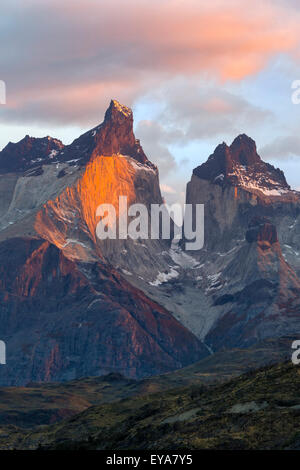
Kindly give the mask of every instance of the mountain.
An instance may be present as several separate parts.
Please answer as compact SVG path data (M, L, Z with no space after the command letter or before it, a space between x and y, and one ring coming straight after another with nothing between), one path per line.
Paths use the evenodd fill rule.
M187 188L186 202L192 204L205 204L205 249L193 254L202 266L194 273L201 289L205 291L208 306L209 316L214 319L205 335L205 341L214 349L246 346L266 337L274 337L299 331L300 327L300 293L298 241L295 234L299 231L300 194L289 187L282 171L262 161L257 153L255 142L247 136L241 135L234 140L230 147L225 144L219 145L207 161L195 169Z
M127 196L128 206L137 203L142 203L149 209L151 204L162 204L157 167L147 159L139 142L135 137L133 131L133 115L130 109L112 100L102 124L85 133L68 146L64 147L49 159L47 149L39 158L43 163L30 159L22 141L14 145L14 153L31 162L31 172L21 172L23 165L16 172L1 174L1 158L5 164L7 149L4 156L0 153L0 190L3 195L0 205L0 240L17 236L42 237L66 252L72 259L87 260L98 260L99 258L112 264L129 275L133 272L150 282L155 280L159 273L165 270L167 265L172 261L167 252L170 245L170 240L134 240L128 239L108 240L99 240L95 233L97 222L96 211L100 204L110 203L115 207L117 218L120 214L119 205L119 196ZM128 223L133 218L127 217ZM125 211L121 207L121 215Z
M300 233L300 193L292 190L288 184L282 171L267 163L263 162L257 153L255 142L245 135L239 135L229 147L224 143L218 146L214 152L205 163L194 169L191 181L188 183L186 201L193 203L203 202L206 207L205 232L206 248L213 251L232 249L243 238L251 220L256 217L267 217L273 222L277 229L279 240L282 244L285 256L299 274L300 259L295 257L289 248L289 244L297 251L300 246L297 240Z
M0 229L0 336L7 346L7 365L0 368L0 385L23 385L32 381L62 381L90 375L99 375L114 371L120 371L130 377L142 377L175 369L196 361L209 354L207 348L163 307L149 298L139 289L127 281L134 274L153 282L171 258L167 252L170 241L161 240L99 240L94 233L97 224L96 209L102 203L115 204L118 213L118 197L126 194L129 203L138 202L148 205L162 202L157 169L146 157L139 142L135 138L133 132L133 117L130 109L113 100L108 109L103 123L77 139L70 146L63 146L53 139L50 146L43 145L48 139L24 139L16 144L10 144L0 155L1 224ZM11 147L14 165L9 167L7 155Z
M257 153L255 142L245 135L240 135L228 146L224 143L218 146L208 160L193 171L191 180L187 185L186 204L204 204L204 227L205 235L204 248L197 251L183 251L180 244L173 243L169 251L174 264L174 276L150 286L135 279L131 279L152 298L173 313L175 317L199 338L214 352L223 348L247 347L265 338L279 337L285 335L296 335L300 328L300 245L300 193L290 188L282 171L263 161Z
M228 184L238 188L247 189L255 194L273 195L275 196L287 193L292 189L287 183L284 174L280 169L276 169L271 165L262 161L257 152L255 141L244 134L238 136L229 147L225 142L219 145L205 163L194 169L193 174L202 179L215 183L223 185Z
M21 141L16 144L10 142L0 153L0 173L21 172L26 172L30 175L30 170L34 169L36 175L41 169L42 165L52 163L56 158L56 157L64 147L63 143L59 139L54 139L48 136L44 138L36 138L26 135Z
M186 366L224 349L252 347L261 341L296 335L300 328L300 241L300 194L289 187L282 171L262 161L257 152L255 142L245 135L238 136L231 145L220 144L205 163L196 168L187 187L186 202L193 205L200 203L205 205L205 246L200 251L184 251L180 242L163 239L160 232L157 239L134 239L128 238L100 239L95 235L99 217L95 214L101 204L110 203L116 208L117 219L108 221L110 228L119 230L119 216L129 223L132 219L119 203L119 196L126 196L128 204L142 203L150 211L151 204L162 204L158 170L147 158L133 131L133 115L131 109L112 99L102 123L65 146L55 139L26 138L16 144L9 144L0 154L0 338L7 343L7 366L0 367L0 385L22 385L34 381L62 381L117 372L134 379L162 373ZM148 215L148 229L151 221Z

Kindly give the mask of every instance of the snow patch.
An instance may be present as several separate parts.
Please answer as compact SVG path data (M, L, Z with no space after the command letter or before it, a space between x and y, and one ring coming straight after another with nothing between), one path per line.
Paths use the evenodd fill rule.
M166 273L164 272L162 273L160 272L157 277L155 281L151 282L148 283L153 286L158 286L169 281L170 279L177 278L179 275L178 271L177 271L172 267L170 271Z
M126 275L132 276L132 273L126 270L127 269L122 269L122 272Z
M135 170L140 171L145 171L150 172L156 174L156 170L152 168L145 164L143 164L139 162L131 157L127 155L122 155L120 154L119 156L127 159L127 160Z

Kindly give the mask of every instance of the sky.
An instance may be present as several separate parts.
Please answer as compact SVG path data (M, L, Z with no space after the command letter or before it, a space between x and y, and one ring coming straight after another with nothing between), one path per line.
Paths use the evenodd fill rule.
M292 83L300 79L300 6L297 0L253 0L249 3L235 0L212 0L206 3L195 0L45 0L2 0L0 22L0 79L6 83L6 105L0 104L0 149L10 141L16 142L27 134L38 137L50 135L68 144L81 134L101 122L112 97L133 108L135 132L149 159L158 165L163 196L171 203L184 200L185 185L189 181L193 168L205 161L219 143L226 141L229 145L238 134L245 133L253 138L263 159L284 170L289 184L300 191L300 134L299 129L300 105L292 102Z

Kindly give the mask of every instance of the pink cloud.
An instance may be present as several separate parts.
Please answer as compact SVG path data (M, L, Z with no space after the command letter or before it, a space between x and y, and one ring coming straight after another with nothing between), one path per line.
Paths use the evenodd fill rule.
M110 97L115 96L129 104L153 87L177 76L209 78L216 80L240 80L259 71L277 54L284 53L295 54L298 43L299 13L281 3L268 0L253 0L250 9L235 0L215 0L211 2L200 2L196 0L114 0L106 1L84 0L44 1L30 0L19 7L20 15L11 30L8 26L2 33L4 42L8 44L2 67L10 92L4 120L44 120L85 123L93 121L106 104ZM15 19L15 0L4 0L2 15Z

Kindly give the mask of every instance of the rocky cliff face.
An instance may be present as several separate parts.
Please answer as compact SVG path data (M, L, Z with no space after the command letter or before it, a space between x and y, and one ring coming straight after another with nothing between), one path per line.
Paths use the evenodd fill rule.
M289 191L290 187L287 183L284 174L280 169L276 169L271 165L262 161L260 157L257 153L255 142L249 137L244 134L237 137L229 147L224 143L218 146L213 153L204 164L194 169L193 174L202 179L222 185L228 184L255 192L259 191L265 195L273 195L275 196L283 194Z
M7 365L0 368L0 385L23 385L31 381L60 381L84 376L101 375L111 371L117 371L131 377L142 377L159 373L181 367L208 354L197 338L174 319L171 314L129 284L110 266L97 263L79 263L71 260L55 246L46 241L16 238L0 243L0 258L1 262L0 311L1 337L7 344Z
M118 219L120 214L119 197L126 195L128 206L140 202L147 207L150 214L150 204L162 204L157 168L147 159L139 142L135 137L133 131L133 115L130 109L112 99L103 123L76 139L72 144L52 153L49 160L47 148L28 173L23 170L23 166L13 173L0 174L0 187L5 195L0 203L1 223L0 240L14 236L37 236L47 240L66 252L71 257L86 260L100 258L131 275L132 271L148 282L154 281L160 272L165 270L172 260L167 253L171 240L134 240L129 239L107 240L99 240L96 236L96 226L100 219L95 214L99 205L108 203L113 205L116 210L118 234ZM35 160L30 158L30 151L22 141L14 145L14 152L33 165ZM128 225L133 217L126 217ZM7 159L3 157L3 166Z
M174 369L193 362L219 349L234 347L246 347L260 340L294 334L300 330L300 194L289 187L282 172L261 160L253 140L242 134L229 146L221 144L204 164L195 169L187 188L186 203L205 205L205 247L197 252L184 252L179 244L169 240L131 239L101 240L95 235L99 218L96 214L99 205L109 203L115 207L117 219L108 221L118 230L119 215L131 221L123 206L119 206L119 196L126 196L128 204L143 203L149 210L152 203L162 204L157 168L147 158L133 132L133 117L130 109L113 100L106 112L104 122L84 134L67 146L54 139L35 139L27 137L17 144L9 144L0 154L0 339L7 342L7 366L0 368L0 384L24 384L30 381L66 380L87 375L97 375L117 370L131 377L141 377Z
M29 170L29 175L31 169L35 169L35 175L42 171L42 165L47 164L51 164L59 153L64 147L64 146L60 140L49 137L41 138L35 138L27 135L21 141L16 144L10 142L0 153L0 173L19 172L24 172Z
M47 147L44 143L49 139L25 139L17 144L10 144L0 155L0 187L1 197L0 256L1 262L0 285L0 336L7 344L7 366L0 368L0 383L21 385L33 380L50 381L68 379L86 375L97 375L117 370L132 377L141 377L173 369L197 360L208 354L207 348L166 310L125 280L134 276L147 284L154 281L171 260L168 250L170 242L162 240L99 240L95 233L97 223L96 208L103 203L113 204L119 216L119 196L127 196L128 205L137 202L149 207L151 203L162 203L157 168L148 160L133 133L133 118L131 110L116 101L112 101L102 124L81 136L70 145L65 147L53 138ZM11 160L7 159L11 147L13 151Z
M194 170L191 181L187 186L187 202L197 203L204 202L206 210L206 247L212 250L216 248L229 249L233 248L239 239L243 239L249 223L255 217L265 216L273 221L277 229L279 238L283 245L292 240L296 250L299 246L295 239L299 233L300 193L291 190L282 171L261 160L256 151L255 142L244 134L235 139L230 148L225 144L220 145L204 164ZM298 261L294 260L296 270L299 266ZM288 254L284 248L284 254Z
M209 326L205 340L214 348L248 345L264 337L274 337L299 331L300 321L299 241L297 241L299 229L300 194L290 189L282 172L261 160L257 153L254 141L247 136L243 135L236 138L230 147L225 144L220 145L204 164L194 170L192 178L187 188L187 203L205 203L205 248L194 255L203 266L197 274L200 288L205 291L206 298L210 299L209 314L214 320Z
M284 258L278 240L275 226L266 221L256 220L252 221L246 234L246 240L237 251L235 255L229 263L225 265L219 276L220 289L215 291L213 297L214 306L223 306L223 311L208 334L206 340L216 347L247 346L261 339L268 337L275 337L296 334L300 327L300 281L295 272L287 263Z

